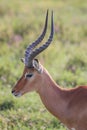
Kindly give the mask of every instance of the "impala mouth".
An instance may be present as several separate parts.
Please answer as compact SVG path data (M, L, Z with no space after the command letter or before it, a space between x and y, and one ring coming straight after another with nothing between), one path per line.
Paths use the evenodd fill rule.
M23 95L19 92L12 91L12 94L16 97L21 97Z

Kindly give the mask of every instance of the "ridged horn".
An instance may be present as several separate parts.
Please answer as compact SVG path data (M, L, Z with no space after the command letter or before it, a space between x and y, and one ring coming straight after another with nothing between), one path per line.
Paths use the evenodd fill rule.
M29 61L28 64L29 66L31 63L31 62L34 58L35 57L40 53L46 49L50 44L53 38L54 32L54 27L53 16L53 12L52 10L51 19L51 30L50 35L46 43L44 44L40 47L34 50L30 55Z
M35 41L30 45L29 45L25 51L25 65L27 66L31 66L28 64L32 61L30 61L32 52L35 47L42 41L46 33L48 20L48 10L47 10L45 22L44 28L41 35L40 35L36 41Z

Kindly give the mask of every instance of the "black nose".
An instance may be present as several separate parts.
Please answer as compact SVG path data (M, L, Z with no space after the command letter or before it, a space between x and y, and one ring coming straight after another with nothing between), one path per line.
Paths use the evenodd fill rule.
M12 93L16 92L14 91L16 90L12 90Z

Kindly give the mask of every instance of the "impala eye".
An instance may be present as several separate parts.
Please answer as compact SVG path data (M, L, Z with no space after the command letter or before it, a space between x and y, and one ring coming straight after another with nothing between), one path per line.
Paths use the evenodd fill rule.
M30 78L34 75L31 73L26 73L25 76L25 78Z

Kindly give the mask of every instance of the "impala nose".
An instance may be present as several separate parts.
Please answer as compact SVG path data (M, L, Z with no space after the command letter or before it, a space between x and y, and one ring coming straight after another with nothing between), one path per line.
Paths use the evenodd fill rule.
M15 92L15 90L12 90L12 94L17 97L19 97L23 95L19 92Z
M12 95L15 91L16 90L12 90Z

